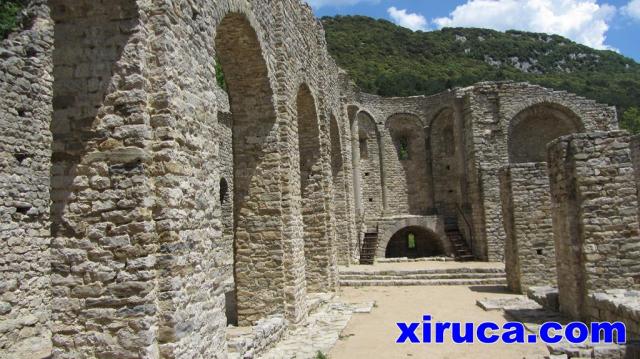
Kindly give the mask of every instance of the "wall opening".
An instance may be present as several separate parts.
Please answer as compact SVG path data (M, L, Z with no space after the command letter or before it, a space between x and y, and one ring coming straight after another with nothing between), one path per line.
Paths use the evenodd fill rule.
M278 153L277 143L276 114L273 103L273 93L266 64L256 32L243 14L231 13L226 16L218 27L215 42L217 55L228 94L232 120L233 184L227 184L232 192L233 215L234 277L235 290L227 293L228 322L234 322L236 315L239 326L249 326L266 316L282 311L279 301L282 295L280 279L282 270L278 261L269 260L274 254L282 251L279 241L265 238L264 233L281 234L279 223L273 220L273 207L279 206L279 189L269 185L261 179L278 177L278 173L269 156ZM235 301L229 298L235 292ZM261 285L267 282L271 285Z
M510 163L547 162L547 154L546 147L548 143L562 136L583 131L583 126L578 116L570 110L559 105L545 103L532 106L522 111L511 120L509 130L509 137L508 146Z
M425 258L439 256L443 256L445 253L440 240L436 234L429 230L422 227L413 226L403 228L394 234L387 245L385 256L387 258Z
M220 205L224 205L229 202L228 201L228 196L229 198L228 191L228 184L225 178L221 178L219 185L219 195Z

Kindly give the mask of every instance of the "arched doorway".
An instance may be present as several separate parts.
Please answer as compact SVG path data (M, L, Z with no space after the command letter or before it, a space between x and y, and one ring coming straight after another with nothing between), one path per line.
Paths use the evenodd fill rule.
M425 258L445 255L445 250L439 237L431 231L422 227L410 226L412 227L406 227L396 232L388 243L386 248L385 255L386 258Z
M238 324L242 326L249 326L268 315L281 312L282 285L275 278L281 278L282 270L280 262L268 259L282 249L277 237L281 232L270 208L280 201L279 189L269 185L263 178L274 178L278 176L277 167L272 164L269 155L278 153L277 142L276 114L269 74L255 30L244 15L232 12L226 16L216 29L216 53L226 82L232 119L233 179L229 200L233 202L234 277ZM228 304L234 300L227 295ZM270 198L271 203L264 198Z
M570 110L557 104L544 103L529 107L521 112L512 119L509 128L509 162L511 163L546 162L546 147L548 143L562 136L583 131L583 126L578 116Z

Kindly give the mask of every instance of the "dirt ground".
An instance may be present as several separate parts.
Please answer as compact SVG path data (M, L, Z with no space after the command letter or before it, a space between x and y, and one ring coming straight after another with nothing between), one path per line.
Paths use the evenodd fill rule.
M376 305L371 314L355 314L343 332L341 338L327 356L332 359L423 358L437 358L458 359L464 358L483 359L519 359L523 358L532 359L544 358L548 353L544 344L526 345L492 344L473 344L455 345L450 340L444 344L394 344L401 331L396 327L396 322L419 322L426 313L433 317L432 322L440 321L457 322L475 322L494 321L500 325L507 321L501 312L486 312L474 304L479 299L512 296L502 287L439 286L441 287L383 287L343 288L338 296L345 302L361 302L376 300Z

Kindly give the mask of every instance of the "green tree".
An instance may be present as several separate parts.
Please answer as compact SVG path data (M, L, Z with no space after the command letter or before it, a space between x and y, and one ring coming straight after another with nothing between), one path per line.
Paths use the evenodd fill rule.
M17 25L17 16L20 11L24 8L26 0L0 0L0 39L3 39L7 37L9 33L16 29Z
M640 134L640 109L637 107L629 107L623 114L620 120L620 127L628 131L633 134Z

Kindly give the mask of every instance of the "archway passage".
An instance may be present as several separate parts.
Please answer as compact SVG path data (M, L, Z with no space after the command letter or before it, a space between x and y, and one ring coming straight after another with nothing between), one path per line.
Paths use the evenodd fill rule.
M228 91L232 122L233 182L230 186L233 206L234 263L234 276L238 323L241 326L248 326L269 315L282 312L284 306L283 291L284 286L282 270L282 229L277 214L281 204L279 186L265 179L278 178L277 165L278 157L276 115L273 103L273 93L269 79L269 75L256 32L243 14L231 13L225 17L217 28L216 45L216 55L221 65ZM227 302L234 303L233 298L227 298Z
M548 143L562 136L568 135L573 133L582 132L583 128L582 124L578 116L570 110L558 105L552 104L540 104L529 107L514 117L510 124L509 133L509 159L511 163L546 162L546 147Z
M441 241L437 235L430 230L420 227L405 227L394 234L387 245L385 256L387 258L423 258L441 256L445 254Z
M319 124L315 101L310 90L306 85L301 85L297 95L297 113L301 195L302 199L302 214L304 226L303 235L306 265L307 292L325 292L329 287L331 264L331 242L327 232L325 218L326 210L324 197L322 153L320 146L320 135Z

